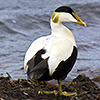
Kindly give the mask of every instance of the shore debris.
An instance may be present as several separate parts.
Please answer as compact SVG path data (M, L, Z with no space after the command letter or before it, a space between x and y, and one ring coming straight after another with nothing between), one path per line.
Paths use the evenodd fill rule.
M79 75L74 79L66 86L67 85L62 85L62 87L63 91L70 92L68 93L74 92L78 93L77 94L73 96L67 97L63 96L59 97L55 97L52 93L52 95L39 95L38 92L38 88L35 83L34 81L28 81L25 79L10 80L11 76L7 73L8 76L6 77L0 77L0 100L15 100L13 99L20 100L25 100L23 99L30 100L100 100L100 88L88 77L87 77L83 74ZM58 90L58 87L56 85L52 84L52 87L49 83L45 82L42 82L41 85L43 90L47 90L51 91L54 90Z

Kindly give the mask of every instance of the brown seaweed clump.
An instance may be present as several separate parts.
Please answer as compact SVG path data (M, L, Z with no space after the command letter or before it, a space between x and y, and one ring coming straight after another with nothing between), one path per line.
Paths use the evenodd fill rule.
M30 82L25 79L11 80L11 78L9 74L8 73L8 77L0 77L0 100L100 100L100 88L90 79L83 74L79 75L68 84L67 86L65 85L62 86L63 91L72 92L76 92L77 94L73 96L67 97L63 96L59 97L55 97L55 95L51 94L53 95L39 95L38 92L38 88L35 83L34 81L30 81ZM41 83L42 89L45 90L51 91L54 90L58 90L58 87L57 86L53 84L52 87L49 86L45 83Z
M72 81L68 86L68 88L76 91L77 93L78 94L74 96L70 99L73 100L100 100L100 89L91 79L90 80L88 76L87 78L84 74L80 74L82 75L79 75L74 79Z

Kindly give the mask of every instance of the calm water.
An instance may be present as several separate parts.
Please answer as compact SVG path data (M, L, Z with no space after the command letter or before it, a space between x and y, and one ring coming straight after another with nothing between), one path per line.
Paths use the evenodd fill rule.
M100 1L98 0L63 0L63 2L60 0L32 0L0 0L0 74L3 74L5 77L7 72L11 75L13 79L22 78L26 78L26 75L24 70L20 70L21 66L23 68L24 58L25 53L32 42L37 38L44 35L49 35L50 33L50 27L49 23L50 17L52 13L58 6L65 5L69 6L79 15L81 19L87 23L87 27L85 27L71 23L64 23L73 33L76 39L79 53L78 54L78 58L76 63L73 69L68 76L67 80L70 80L75 77L80 73L84 73L91 78L95 77L100 75Z

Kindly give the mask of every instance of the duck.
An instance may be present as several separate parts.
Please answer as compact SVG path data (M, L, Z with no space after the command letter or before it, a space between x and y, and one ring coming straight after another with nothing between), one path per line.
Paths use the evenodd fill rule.
M78 51L75 39L71 31L65 26L64 26L62 22L70 22L78 24L84 26L86 26L86 23L82 21L79 17L70 7L66 6L60 6L54 11L51 17L50 22L51 30L51 34L46 36L43 36L35 40L30 46L25 55L24 64L24 68L27 73L27 79L30 80L36 80L37 84L39 88L39 92L38 93L42 95L45 94L55 94L55 96L59 96L63 95L65 96L69 96L69 94L65 91L63 93L62 88L62 81L66 78L68 74L72 69L74 65L77 58ZM54 79L58 81L58 91L43 91L41 88L40 83L43 81L47 81L51 80ZM72 93L70 95L74 95L77 93Z

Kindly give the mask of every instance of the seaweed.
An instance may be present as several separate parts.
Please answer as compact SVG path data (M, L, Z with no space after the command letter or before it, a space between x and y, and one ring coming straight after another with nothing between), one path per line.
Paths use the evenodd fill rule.
M22 79L12 80L10 75L7 73L8 76L6 77L0 77L0 100L15 100L13 99L20 100L26 100L24 99L29 100L100 100L100 88L88 77L87 77L83 74L79 75L75 78L67 85L62 85L62 87L63 91L70 92L76 92L77 94L73 96L66 96L68 97L63 96L59 97L60 96L56 97L54 96L56 95L51 94L53 95L49 95L43 94L45 95L40 95L38 94L38 90L39 90L35 82L35 81L32 80L28 81L26 79ZM54 90L58 90L58 86L54 84L50 85L50 83L48 86L47 82L42 82L41 85L42 89L45 90L51 91Z

